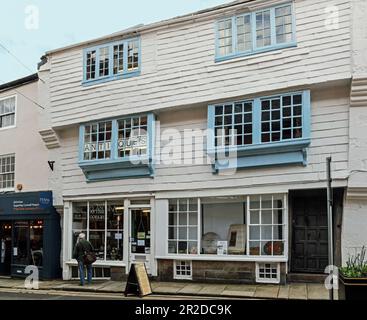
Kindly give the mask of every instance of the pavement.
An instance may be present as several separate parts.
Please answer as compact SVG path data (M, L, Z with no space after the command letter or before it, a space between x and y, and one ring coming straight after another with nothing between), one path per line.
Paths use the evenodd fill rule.
M258 284L254 285L240 284L218 284L187 282L157 282L153 281L151 284L152 290L154 295L172 296L198 297L219 298L269 299L300 300L327 300L329 297L329 291L325 288L323 284L303 283L292 283L285 285ZM123 294L125 288L126 282L107 281L96 280L90 285L80 286L78 281L68 281L57 280L53 281L40 281L38 290L53 291L62 291L86 293L111 294ZM16 290L25 289L24 280L4 278L0 278L0 288L5 289L14 289Z

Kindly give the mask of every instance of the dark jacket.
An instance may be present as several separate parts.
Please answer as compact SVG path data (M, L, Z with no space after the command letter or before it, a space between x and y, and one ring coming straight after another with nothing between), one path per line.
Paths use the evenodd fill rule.
M73 258L78 260L79 261L83 261L83 257L86 251L87 252L93 252L94 250L94 249L91 243L88 241L84 239L80 239L76 244L73 251Z

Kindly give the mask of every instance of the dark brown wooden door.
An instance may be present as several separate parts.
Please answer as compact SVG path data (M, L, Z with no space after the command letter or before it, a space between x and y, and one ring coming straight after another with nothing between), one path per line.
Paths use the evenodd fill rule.
M292 272L323 273L328 263L328 232L327 221L326 198L322 195L302 196L295 196L292 202L293 210L292 225L293 233L291 266Z

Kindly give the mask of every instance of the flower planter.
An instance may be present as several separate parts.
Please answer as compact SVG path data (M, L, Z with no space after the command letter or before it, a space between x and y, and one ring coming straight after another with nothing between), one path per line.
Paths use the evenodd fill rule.
M339 276L339 299L342 300L367 300L367 278L350 278L344 277L341 273Z

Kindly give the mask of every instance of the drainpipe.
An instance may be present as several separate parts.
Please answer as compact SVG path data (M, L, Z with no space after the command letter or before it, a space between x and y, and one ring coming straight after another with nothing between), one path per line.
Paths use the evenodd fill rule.
M332 158L328 157L326 160L326 164L327 168L326 172L327 176L327 206L328 228L328 256L329 272L331 289L329 291L329 299L332 300L334 299L333 294L334 289L333 288L334 282L333 284L334 276L333 278L334 272L334 262L333 239L333 213L332 209L333 205L332 185L331 170L331 164Z

